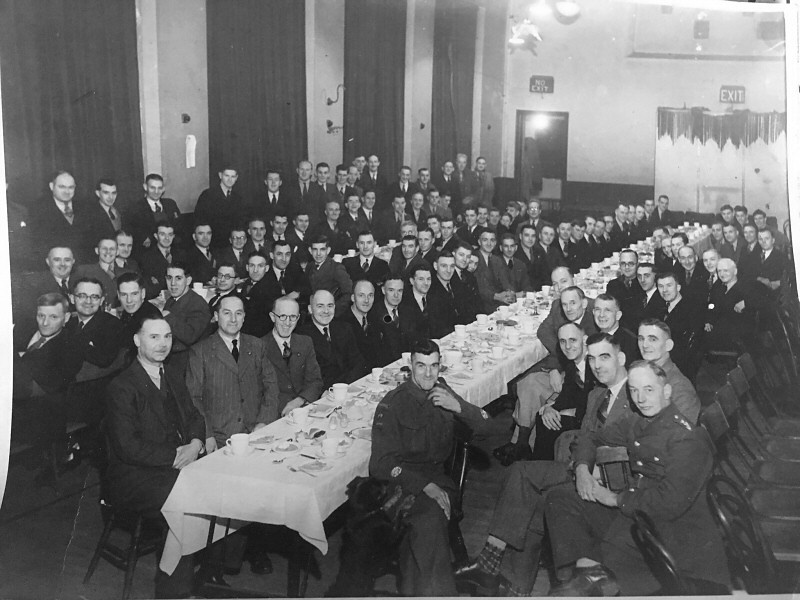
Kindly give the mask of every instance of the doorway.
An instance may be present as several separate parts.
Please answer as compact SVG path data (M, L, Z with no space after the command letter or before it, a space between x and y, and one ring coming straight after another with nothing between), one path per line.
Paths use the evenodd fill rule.
M554 111L535 111L519 110L517 113L515 170L520 199L527 200L535 196L542 200L542 208L548 211L559 210L567 177L568 125L569 113Z

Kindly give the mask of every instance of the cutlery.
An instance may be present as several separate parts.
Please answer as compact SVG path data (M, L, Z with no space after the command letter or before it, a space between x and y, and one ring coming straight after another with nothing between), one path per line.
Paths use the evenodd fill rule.
M300 456L303 457L308 458L313 460L317 460L317 457L310 455L302 453L300 453Z
M283 462L287 457L288 456L285 456L277 459L273 459L272 462L274 464L279 464Z
M289 464L288 469L292 472L299 472L303 473L312 477L316 477L316 475L302 469L299 469L290 465Z

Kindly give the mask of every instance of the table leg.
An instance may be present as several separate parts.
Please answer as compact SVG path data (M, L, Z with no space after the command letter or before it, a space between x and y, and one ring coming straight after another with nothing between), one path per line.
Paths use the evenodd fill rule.
M293 547L289 558L287 578L287 597L298 598L304 597L306 592L307 586L308 574L311 564L314 547L303 539L299 534L295 533Z

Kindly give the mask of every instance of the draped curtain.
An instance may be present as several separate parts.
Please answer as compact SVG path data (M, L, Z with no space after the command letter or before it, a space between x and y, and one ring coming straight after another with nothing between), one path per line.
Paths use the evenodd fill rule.
M749 146L759 139L768 144L773 144L786 129L786 112L759 113L746 110L739 110L732 113L718 114L709 113L706 108L677 109L658 107L658 138L668 134L674 142L682 135L692 142L698 139L703 145L708 140L713 139L721 150L730 141L737 149L740 145Z
M121 200L141 195L143 168L139 100L135 0L0 0L0 71L2 75L3 124L9 201L25 206L49 192L47 185L54 171L63 169L73 173L77 184L76 197L92 195L97 178L108 177L115 179Z
M218 172L228 164L239 170L238 190L251 202L265 193L264 179L267 167L280 169L285 182L297 162L308 154L306 110L305 59L305 3L298 0L207 0L210 180L216 181Z
M434 30L433 76L431 142L431 166L438 169L446 160L455 161L456 153L467 153L469 165L472 136L472 124L474 67L478 8L475 4L461 0L436 0Z
M344 72L344 110L343 153L345 163L349 163L355 156L377 154L381 161L381 169L391 181L401 165L403 157L403 132L406 22L406 2L395 0L346 0L345 7Z

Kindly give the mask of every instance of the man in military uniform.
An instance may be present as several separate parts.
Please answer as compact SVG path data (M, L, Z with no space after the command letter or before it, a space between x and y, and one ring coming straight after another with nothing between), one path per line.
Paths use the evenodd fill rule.
M463 400L439 377L440 353L438 345L430 340L422 340L415 345L412 352L411 378L386 395L377 407L373 424L370 475L397 483L402 487L404 495L413 494L416 498L406 518L408 528L399 547L401 578L400 594L408 596L457 596L453 574L448 539L448 522L451 512L451 504L457 493L455 484L444 471L444 463L453 448L454 438L454 423L456 418L474 431L487 428L488 418L485 412Z
M500 583L499 571L502 560L506 556L510 577L510 589L507 595L530 596L537 575L541 545L544 534L544 499L549 490L559 487L574 488L569 459L563 450L576 435L590 435L631 412L626 383L625 355L613 337L605 333L595 333L586 340L586 359L592 374L603 385L594 388L589 394L579 432L571 431L561 435L556 445L556 461L523 461L512 463L497 502L489 527L490 535L476 560L455 572L457 581L479 586L479 595L495 595Z
M712 472L714 459L711 439L704 429L693 425L676 407L664 370L653 361L637 361L629 369L628 385L632 400L639 412L631 412L591 436L581 436L573 453L576 469L576 489L558 488L547 495L545 511L552 542L555 567L560 568L575 563L574 575L569 581L551 590L551 595L566 596L611 595L646 595L655 592L659 587L630 533L634 511L641 510L651 518L682 574L720 584L721 591L731 587L723 543L706 502L706 483ZM627 449L634 477L628 488L615 493L590 476L599 446L622 446Z

